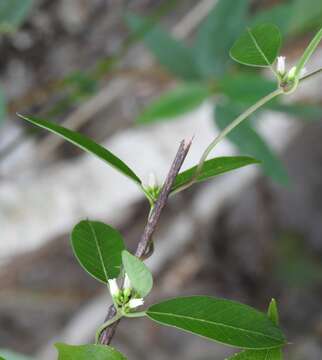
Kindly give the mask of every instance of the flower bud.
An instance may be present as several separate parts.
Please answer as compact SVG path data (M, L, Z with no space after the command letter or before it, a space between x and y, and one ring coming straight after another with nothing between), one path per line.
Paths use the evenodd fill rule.
M140 298L136 299L131 299L128 304L130 309L134 309L138 307L143 305L144 303L144 302L143 298Z
M115 279L110 279L109 281L108 279L109 289L112 297L115 298L119 296L120 292L117 282L117 280Z

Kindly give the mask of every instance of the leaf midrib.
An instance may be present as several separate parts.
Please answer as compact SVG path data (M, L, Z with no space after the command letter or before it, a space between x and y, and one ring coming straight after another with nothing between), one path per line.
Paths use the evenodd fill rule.
M236 327L217 322L201 319L194 318L190 316L182 315L178 315L171 313L160 312L152 311L148 310L147 314L152 314L168 316L190 320L197 321L205 323L224 327L232 329L240 330L244 332L258 335L275 340L275 341L279 341L280 340L276 338L271 336L265 335L259 332Z
M267 58L265 54L259 45L257 41L250 28L247 28L247 30L251 38L255 45L255 46L264 59L268 66L271 66L271 64Z

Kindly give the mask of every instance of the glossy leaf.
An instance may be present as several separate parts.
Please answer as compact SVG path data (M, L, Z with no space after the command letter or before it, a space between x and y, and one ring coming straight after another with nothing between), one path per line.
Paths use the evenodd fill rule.
M108 279L117 278L120 272L122 260L121 256L122 252L125 248L122 236L119 232L108 225L101 222L85 220L77 224L74 228L71 235L72 248L76 257L83 268L91 275L98 280L107 283Z
M142 298L146 297L150 292L153 286L153 280L151 272L143 262L135 256L131 254L126 250L122 252L122 260L124 269L130 280L131 284L133 288L138 294Z
M149 123L164 120L170 120L187 112L191 111L200 105L206 98L210 96L210 91L204 86L200 84L195 84L187 83L175 89L169 91L164 94L158 99L149 104L137 120L140 123Z
M252 66L266 67L272 65L277 57L281 46L281 33L275 24L261 24L252 28L248 28L244 34L237 40L231 49L230 52L231 57L236 61L242 64Z
M88 359L95 360L126 360L126 357L112 347L103 345L83 345L75 346L59 343L55 344L56 349L57 348L59 356L58 355L58 360L90 360Z
M138 184L141 184L141 181L138 177L124 162L109 151L89 138L81 134L63 127L55 123L33 117L18 115L23 119L28 121L34 125L47 130L62 137L66 140L80 148L85 151L96 156L119 171L120 172L131 179Z
M164 325L170 326L225 344L241 348L260 349L274 348L279 347L285 343L284 337L280 329L264 314L246 305L241 304L237 302L205 296L192 296L172 299L153 305L147 310L146 315L153 320Z
M154 55L162 66L163 66L171 73L185 80L194 80L199 79L199 75L197 69L191 50L181 42L176 40L168 33L159 26L150 20L130 13L126 18L129 28L134 32L138 32L148 26L150 26L150 30L144 35L143 40L145 44Z
M21 24L26 17L28 15L33 3L33 0L0 0L0 32L11 32L17 29Z
M202 171L196 180L197 182L201 182L230 171L249 165L253 164L257 164L260 162L254 158L243 156L236 156L234 157L219 157L208 160L205 162ZM174 191L180 188L189 182L193 177L195 173L197 166L195 166L177 175L175 182L171 190Z
M210 12L206 19L202 24L198 32L194 49L195 57L202 76L208 80L209 76L221 77L225 72L227 68L231 63L229 56L229 50L233 44L236 38L246 26L246 18L249 6L249 0L219 0Z
M284 185L288 185L288 176L282 164L271 148L253 128L248 120L246 120L231 132L227 137L231 141L236 145L241 153L252 156L261 161L262 168L265 173L277 182ZM221 129L225 128L236 117L241 113L240 109L235 107L230 103L225 105L217 105L215 109L215 119L217 126Z

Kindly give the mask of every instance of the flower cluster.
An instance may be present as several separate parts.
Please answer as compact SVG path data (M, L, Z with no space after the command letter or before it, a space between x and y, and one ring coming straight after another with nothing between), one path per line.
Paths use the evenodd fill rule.
M289 93L295 90L300 79L302 77L306 74L306 69L304 68L300 70L299 75L297 75L297 68L298 67L294 66L288 71L286 69L286 57L284 56L281 56L277 57L277 62L276 69L280 85L280 86L284 91L285 93Z
M117 279L110 279L108 282L110 293L117 308L121 308L125 312L129 312L134 309L143 305L145 299L136 297L135 291L133 290L128 276L125 274L124 284L122 289L119 288L117 281Z

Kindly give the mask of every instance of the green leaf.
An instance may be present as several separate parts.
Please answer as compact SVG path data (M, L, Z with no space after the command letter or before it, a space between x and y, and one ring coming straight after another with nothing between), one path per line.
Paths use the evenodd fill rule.
M4 349L0 349L0 360L33 360L31 357L8 350Z
M282 360L283 358L282 350L279 348L277 349L270 349L258 351L254 350L247 350L240 353L234 355L227 360ZM274 324L278 325L279 321L279 318L276 300L272 299L269 305L268 312L268 316Z
M190 83L186 83L175 89L169 91L164 94L158 99L150 104L136 120L140 123L148 123L163 120L169 120L192 110L200 105L206 98L210 96L210 91L204 86L200 84Z
M122 260L124 269L130 280L131 284L133 288L138 294L142 298L146 297L150 292L153 286L153 280L152 275L150 271L144 263L139 259L128 252L125 249L122 253Z
M197 182L201 182L230 171L249 165L253 164L257 164L260 162L255 159L250 157L240 156L234 157L219 157L215 158L205 161L202 171L196 180ZM197 166L195 166L177 175L173 186L171 191L175 191L191 181L195 173Z
M191 50L185 46L182 42L180 42L175 39L159 26L150 20L130 13L126 18L127 23L130 29L134 32L139 32L146 27L150 25L150 29L143 38L144 43L155 56L161 65L165 67L169 72L185 80L194 80L199 79L198 71Z
M26 120L35 125L39 127L47 130L62 137L66 140L80 148L85 151L91 154L95 155L102 160L113 167L120 172L131 179L137 184L141 184L141 181L135 173L121 160L108 150L96 143L92 140L81 134L73 131L51 122L33 117L19 115L22 119Z
M242 64L250 66L266 67L272 65L277 57L280 49L282 40L280 31L275 24L261 24L247 30L235 43L231 49L230 52L231 57L236 61Z
M263 97L272 92L277 88L276 82L267 79L261 76L253 74L244 73L235 74L226 76L220 80L218 85L220 90L235 103L235 102L244 104L249 106L253 104ZM271 100L270 104L273 102Z
M233 130L227 137L231 141L237 146L241 153L249 155L261 161L262 161L262 166L264 173L280 184L287 185L288 183L288 176L282 164L273 151L257 132L254 130L249 121L245 121ZM240 114L240 109L232 104L230 103L225 105L216 105L215 112L215 120L219 129L223 129Z
M279 315L277 305L277 303L275 299L272 299L269 305L268 312L268 316L271 320L272 321L277 325L279 325Z
M209 76L221 77L225 72L231 63L228 53L235 40L238 35L246 26L246 20L249 4L249 0L219 0L210 12L205 21L201 25L197 35L196 43L194 49L195 57L200 70L201 75L208 80Z
M164 325L170 326L225 344L241 348L258 349L276 348L285 344L285 339L280 329L264 314L246 305L241 304L237 302L204 296L192 296L172 299L153 305L147 310L146 315L153 320Z
M74 228L71 235L72 248L76 257L83 268L91 275L98 280L107 283L108 279L117 278L120 272L122 260L121 255L125 247L122 236L118 231L107 225L101 222L84 220L77 224Z
M0 32L10 32L14 31L21 25L23 21L28 15L33 4L33 0L0 0Z
M288 104L275 103L270 105L267 107L275 111L283 112L289 115L300 118L304 120L320 120L322 117L322 106L318 105L310 104L300 104L302 103Z
M59 343L55 344L56 349L57 348L59 356L58 355L58 360L90 360L88 359L95 360L126 360L126 357L112 347L103 345L83 345L75 346Z

